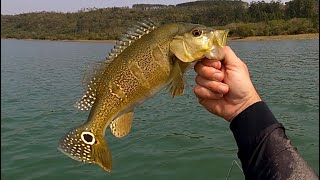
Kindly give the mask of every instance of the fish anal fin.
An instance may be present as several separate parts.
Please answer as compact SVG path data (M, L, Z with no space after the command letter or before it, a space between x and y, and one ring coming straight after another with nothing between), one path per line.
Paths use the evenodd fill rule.
M118 117L114 120L112 122L110 125L111 133L115 136L119 138L121 138L125 136L130 132L132 126L133 116L134 118L134 113L135 112L131 111Z
M173 64L174 62L173 68L171 74L172 81L170 85L169 86L169 90L171 94L173 97L176 96L183 95L185 86L184 74L190 65L190 63L186 63L181 61L176 57L173 57Z

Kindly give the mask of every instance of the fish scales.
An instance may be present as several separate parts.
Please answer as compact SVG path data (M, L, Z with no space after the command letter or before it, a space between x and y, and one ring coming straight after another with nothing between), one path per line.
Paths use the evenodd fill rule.
M158 61L154 61L150 50L141 51L139 48L135 49L131 46L127 48L127 54L121 54L117 57L119 61L115 61L110 64L107 68L108 74L113 78L104 80L102 84L110 84L104 88L106 88L105 93L101 97L97 97L99 101L96 101L98 109L90 112L93 112L91 119L96 119L97 127L103 128L106 126L104 124L109 124L105 120L101 121L101 117L110 121L113 119L113 116L117 116L121 111L131 106L128 102L138 102L150 95L150 89L160 86L164 86L167 81L169 77L169 72L172 67L168 61L164 60ZM134 74L138 74L138 77L142 77L146 80L141 83L141 78L138 79ZM134 70L139 69L142 74ZM121 96L121 94L125 94L125 97ZM99 107L99 103L104 104ZM142 84L147 84L147 89L145 85ZM129 56L131 58L129 61Z
M136 102L151 95L149 90L152 88L164 86L168 80L170 74L169 73L172 68L172 64L169 60L169 55L165 58L157 58L157 56L161 56L161 51L156 52L160 54L153 55L152 47L160 49L160 48L157 44L159 42L149 37L156 33L156 29L154 32L146 35L127 48L125 53L120 54L117 58L117 61L113 61L107 66L106 71L111 78L107 78L101 83L106 84L112 84L120 89L120 91L127 95L124 100L118 97L122 97L115 91L109 86L105 86L109 90L101 90L106 92L102 97L98 97L99 101L95 103L103 102L102 108L97 109L98 116L111 121L113 118L109 116L115 116L130 105L126 102ZM99 123L108 124L110 122L95 120ZM96 127L104 128L104 126L100 124ZM140 83L147 84L148 89L146 87ZM138 42L143 41L143 46ZM90 119L95 119L94 114ZM141 82L142 77L146 81ZM133 74L138 74L138 79L137 77ZM140 69L137 73L136 69ZM96 112L95 110L90 112Z
M164 88L169 86L170 91L173 96L182 95L184 88L183 75L191 62L198 60L206 56L210 58L222 57L219 53L219 49L225 45L226 41L227 31L221 30L215 30L202 25L182 23L166 24L157 28L152 21L148 20L137 24L135 32L132 28L122 37L122 41L117 42L119 45L114 48L107 59L112 59L103 64L88 85L89 89L82 98L77 105L78 109L85 105L86 109L91 108L87 121L83 124L71 130L60 140L58 149L75 160L97 164L107 171L111 171L112 165L111 151L109 149L105 139L105 130L109 125L112 134L119 138L129 134L132 124L134 108Z

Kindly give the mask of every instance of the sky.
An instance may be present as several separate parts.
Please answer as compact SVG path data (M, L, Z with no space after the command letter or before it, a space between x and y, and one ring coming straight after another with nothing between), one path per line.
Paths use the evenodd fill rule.
M1 0L1 14L10 15L25 13L39 11L44 11L67 12L75 12L81 9L86 8L90 8L97 7L95 8L117 7L121 7L126 6L130 7L134 4L158 4L173 5L185 2L196 1L194 0ZM257 1L259 0L241 0L245 2ZM281 0L281 2L287 2L290 0ZM263 0L266 2L270 2L272 0Z

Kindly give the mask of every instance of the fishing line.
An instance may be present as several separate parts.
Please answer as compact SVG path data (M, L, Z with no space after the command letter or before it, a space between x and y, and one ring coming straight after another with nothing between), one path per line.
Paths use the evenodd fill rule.
M231 167L230 167L226 177L226 180L228 180L229 177L233 168L234 164L236 164L242 172L243 174L243 171L241 167L236 160L233 160L232 163ZM311 143L313 144L310 144L304 148L300 151L301 155L312 146L315 144Z
M150 133L154 128L155 127L159 125L159 123L155 123L151 122L152 126L150 126L146 129L148 130L142 131L138 131L140 132L134 135L137 137L129 141L132 142L127 145L129 146L127 146L121 150L115 155L113 156L115 157L119 155L124 152L129 148L127 147L131 147L136 145L137 146L138 144L134 142L136 142L142 139L146 136L149 136L153 134L154 133ZM148 106L149 105L142 107L148 110L149 109L157 109L164 105L162 103L158 103L154 105L152 105L152 108L150 105ZM141 114L143 113L139 113L137 114ZM133 126L135 125L134 123Z
M310 144L303 149L301 151L301 155L307 151L307 150L311 148L311 146L314 146L314 144L312 143Z
M125 147L125 148L122 149L124 150L120 150L119 153L118 153L115 155L113 156L115 157L119 155L130 147L138 145L134 143L137 142L137 141L142 139L145 137L137 137L139 138L135 138L132 140L133 142ZM140 134L142 134L141 132Z
M226 180L228 180L229 177L235 163L237 166L238 166L242 173L243 173L243 170L242 169L236 160L233 160L230 168L226 177Z

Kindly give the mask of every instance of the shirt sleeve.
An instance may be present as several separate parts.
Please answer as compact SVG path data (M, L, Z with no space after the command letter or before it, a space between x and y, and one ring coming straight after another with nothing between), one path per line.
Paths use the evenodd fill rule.
M320 179L314 171L300 155L290 142L290 141L285 134L285 129L283 125L279 123L267 106L265 102L261 101L250 106L234 118L230 124L230 128L232 131L238 147L238 156L242 164L243 171L246 179L256 179L254 180L263 179L275 179L279 180L286 179L309 179L307 180Z

